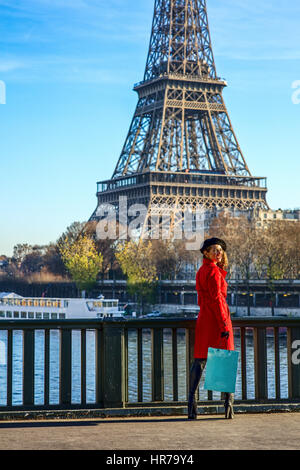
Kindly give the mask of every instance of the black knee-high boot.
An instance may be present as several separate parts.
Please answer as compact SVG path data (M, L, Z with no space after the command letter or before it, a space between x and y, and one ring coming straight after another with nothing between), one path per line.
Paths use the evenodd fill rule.
M228 419L233 419L234 417L233 402L234 404L234 394L230 393L225 393L225 400L224 404L225 410L225 418Z
M206 359L195 359L191 368L190 375L190 386L189 390L188 411L188 419L197 419L197 402L195 396L198 387L200 382L201 377L207 361Z

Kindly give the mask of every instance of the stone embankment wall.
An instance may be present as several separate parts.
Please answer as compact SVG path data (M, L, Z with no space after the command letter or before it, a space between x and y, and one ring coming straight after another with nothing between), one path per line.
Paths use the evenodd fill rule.
M153 311L159 311L162 313L170 314L174 313L176 314L189 313L193 313L197 314L199 310L195 305L185 305L184 307L180 305L170 304L158 304L153 306ZM275 316L300 317L300 308L275 308L274 310ZM272 312L271 308L250 307L250 312L251 316L263 316L268 317L272 316ZM248 311L247 307L236 307L231 306L230 309L231 313L238 317L248 316Z

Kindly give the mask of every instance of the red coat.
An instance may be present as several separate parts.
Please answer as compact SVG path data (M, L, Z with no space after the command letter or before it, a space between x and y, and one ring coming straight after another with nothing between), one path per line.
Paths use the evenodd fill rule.
M214 263L204 257L203 263L196 276L196 288L198 295L198 303L200 310L197 321L196 328L194 358L207 358L208 348L210 347L230 350L234 350L234 343L233 332L229 309L226 301L227 295L227 283L225 279L227 272L220 268ZM229 338L221 338L222 332L229 332Z

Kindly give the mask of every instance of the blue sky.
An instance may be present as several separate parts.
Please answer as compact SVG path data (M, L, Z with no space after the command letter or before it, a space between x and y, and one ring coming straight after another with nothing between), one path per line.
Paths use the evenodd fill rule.
M67 226L76 220L86 221L96 207L96 182L111 177L123 145L137 101L137 96L132 90L133 84L142 79L146 60L153 12L153 0L32 0L0 0L0 79L6 83L6 105L0 105L0 148L1 170L0 201L1 215L0 254L12 255L13 246L18 243L48 243L57 239ZM207 0L210 27L218 75L227 79L229 87L223 93L236 133L252 175L268 177L268 202L273 209L300 207L300 144L300 105L292 103L293 83L300 80L300 3L282 0Z

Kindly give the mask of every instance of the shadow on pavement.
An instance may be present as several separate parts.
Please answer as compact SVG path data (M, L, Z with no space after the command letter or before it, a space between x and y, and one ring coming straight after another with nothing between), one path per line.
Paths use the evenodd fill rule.
M197 420L193 420L191 421L186 418L163 418L159 417L155 418L142 418L125 418L119 419L109 418L85 420L47 421L32 421L28 422L24 421L16 421L12 422L6 421L0 422L0 430L3 429L38 428L59 427L76 427L97 426L100 424L127 424L163 423L174 423L178 422L182 423L186 422L190 425L196 424L205 421L223 421L225 418L217 417L202 417Z

